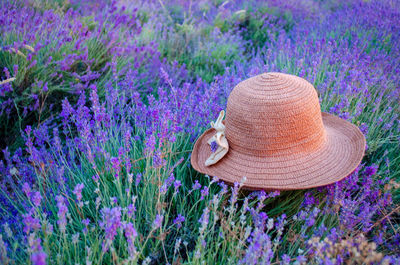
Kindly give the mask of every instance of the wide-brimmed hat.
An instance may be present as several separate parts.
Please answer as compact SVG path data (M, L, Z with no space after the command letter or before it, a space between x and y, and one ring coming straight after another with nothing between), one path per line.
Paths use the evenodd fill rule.
M338 181L351 174L360 163L364 154L366 143L365 137L357 127L351 123L331 114L321 112L318 95L313 85L304 79L296 76L280 73L264 73L242 81L234 88L228 99L225 118L223 122L224 110L216 121L211 123L212 128L204 132L196 141L191 157L191 165L199 172L216 177L229 183L240 182L245 177L243 188L256 190L260 189L269 190L286 190L303 189L327 185Z

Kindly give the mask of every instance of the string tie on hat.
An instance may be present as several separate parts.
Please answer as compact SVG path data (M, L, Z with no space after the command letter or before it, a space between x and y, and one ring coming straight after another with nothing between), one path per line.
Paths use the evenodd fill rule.
M215 122L211 122L211 127L215 129L216 133L206 142L211 146L214 141L218 146L218 147L208 158L205 162L205 165L208 166L212 165L216 163L224 157L227 153L229 149L229 145L227 140L225 136L225 126L222 122L223 119L225 114L224 110L222 110L219 115L219 116Z

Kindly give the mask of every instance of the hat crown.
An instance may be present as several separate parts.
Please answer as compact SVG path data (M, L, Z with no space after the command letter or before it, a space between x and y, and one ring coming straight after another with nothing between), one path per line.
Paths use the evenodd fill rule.
M323 124L318 95L312 84L302 78L287 74L273 72L261 74L240 82L232 91L228 99L225 123L226 127L226 136L231 148L241 153L260 156L307 152L318 149L325 142L326 134Z

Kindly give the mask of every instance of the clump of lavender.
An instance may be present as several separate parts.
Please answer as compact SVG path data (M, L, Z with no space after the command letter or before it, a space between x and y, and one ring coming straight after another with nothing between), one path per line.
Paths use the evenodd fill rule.
M314 237L309 240L308 243L311 247L313 251L314 255L316 255L315 259L321 262L330 262L333 264L337 263L341 263L345 260L349 260L355 263L359 263L374 264L381 263L383 258L383 254L376 251L376 244L373 242L368 242L363 234L358 235L360 236L340 240L337 242L333 242L327 237L321 242L319 237Z
M173 223L177 225L178 228L181 228L182 227L182 223L185 221L185 217L183 215L179 214L178 215L174 220Z
M84 184L82 183L78 184L77 184L74 189L73 193L75 194L77 202L79 207L83 207L82 196L82 191L84 187Z
M249 245L243 258L240 262L240 264L266 264L270 263L274 255L272 248L272 244L269 235L258 229L255 229L252 233L251 238L248 239Z
M47 254L43 251L43 249L41 245L41 239L39 238L35 238L35 236L36 235L32 234L28 237L28 243L30 246L31 256L31 260L32 264L37 265L45 265L46 263Z
M153 222L152 227L153 229L157 229L161 227L164 217L163 215L157 214Z
M101 209L102 219L99 223L100 227L104 229L105 235L105 239L106 239L102 246L103 250L103 252L107 252L114 239L117 234L118 229L120 229L122 224L121 223L121 207L116 207L112 208L105 208Z
M124 225L124 232L126 239L128 243L128 251L131 259L134 260L135 260L137 252L136 248L134 243L137 236L138 235L137 232L132 223L128 223Z
M30 232L37 231L41 228L40 221L37 217L34 216L34 209L30 209L29 213L23 215L23 220L24 226L23 230L26 234L30 234Z
M62 233L64 234L66 230L67 220L66 221L66 216L68 212L68 209L65 203L65 200L63 196L59 195L56 198L57 201L58 213L57 212L58 219L57 223L61 232Z

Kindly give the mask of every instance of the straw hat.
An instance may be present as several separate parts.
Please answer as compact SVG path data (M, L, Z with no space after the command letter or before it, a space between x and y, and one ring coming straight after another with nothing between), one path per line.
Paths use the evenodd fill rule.
M366 144L365 137L355 125L331 114L321 112L317 93L313 85L300 77L281 73L265 73L240 82L233 90L228 99L225 121L223 110L216 122L211 124L212 128L203 133L196 141L191 157L191 164L197 171L211 176L215 176L229 183L239 182L246 177L243 187L248 189L281 190L303 189L327 185L340 180L352 173L362 160Z

